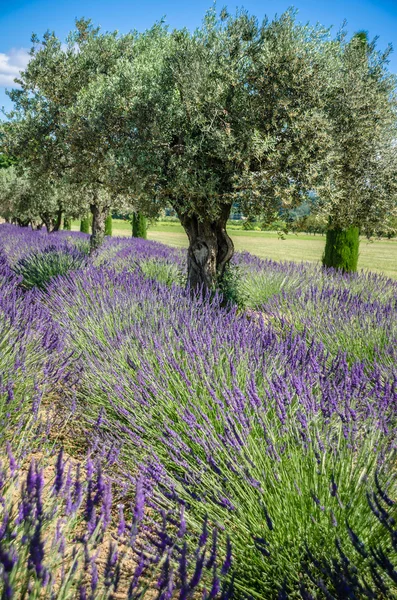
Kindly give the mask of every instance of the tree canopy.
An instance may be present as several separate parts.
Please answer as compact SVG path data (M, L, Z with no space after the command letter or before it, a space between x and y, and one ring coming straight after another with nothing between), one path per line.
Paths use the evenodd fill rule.
M358 226L362 232L371 235L376 227L384 221L386 215L396 214L397 170L397 110L396 77L388 71L388 59L391 49L379 52L363 31L350 40L342 39L333 63L333 75L330 79L326 97L326 109L330 124L333 142L330 173L329 188L322 190L322 209L329 217L331 228L345 229Z
M34 36L30 62L19 80L20 88L9 93L15 106L3 128L3 150L17 157L35 176L80 187L88 198L93 218L93 248L103 240L105 219L110 207L126 206L155 217L164 206L173 206L189 238L188 265L190 286L212 288L225 271L234 249L225 227L233 203L248 216L259 214L270 220L277 211L295 208L315 193L321 211L329 217L331 227L358 226L369 233L386 212L396 210L395 80L387 71L388 51L382 54L362 34L349 41L342 35L334 37L323 27L297 24L293 10L262 24L243 10L233 15L208 11L201 27L192 32L185 29L170 31L161 21L144 33L102 33L85 20L78 20L64 47L55 34L46 33L41 42Z

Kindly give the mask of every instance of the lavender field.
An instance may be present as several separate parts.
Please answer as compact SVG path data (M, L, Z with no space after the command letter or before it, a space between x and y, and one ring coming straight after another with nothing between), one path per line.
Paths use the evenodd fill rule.
M5 224L0 226L0 379L1 461L0 484L0 598L59 599L153 598L324 599L397 598L397 504L396 453L397 399L397 282L372 274L345 274L311 265L265 261L243 252L234 256L227 295L193 296L186 288L186 252L138 238L109 238L89 257L89 235L67 231L51 233Z

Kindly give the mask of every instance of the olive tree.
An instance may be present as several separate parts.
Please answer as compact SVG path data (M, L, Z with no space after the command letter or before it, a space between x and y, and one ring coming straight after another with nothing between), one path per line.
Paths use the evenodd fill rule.
M9 222L15 222L22 226L45 224L49 232L60 229L58 195L56 191L42 181L32 180L27 171L22 172L14 166L0 170L0 215Z
M356 270L359 246L359 232L370 236L386 222L386 218L397 214L397 177L396 78L387 69L390 47L383 53L377 51L375 42L369 43L366 33L359 33L348 42L344 37L336 50L333 66L334 70L327 92L327 110L331 127L333 145L331 158L329 186L323 189L320 205L329 222L323 262L326 266L341 268L346 271Z
M83 195L89 198L88 205L93 217L91 244L92 251L100 244L104 236L105 220L111 206L117 203L109 187L109 173L112 167L112 158L103 139L92 131L87 135L74 135L74 130L80 131L83 121L74 119L71 109L83 88L99 74L109 73L119 57L128 57L132 47L133 35L120 37L116 33L100 34L98 29L93 28L89 21L81 20L76 22L76 30L70 34L65 47L55 34L46 33L41 41L34 35L30 61L17 81L21 89L12 90L9 94L14 103L14 110L9 113L9 122L3 124L3 137L2 144L6 151L19 159L20 163L38 178L53 182L62 181L78 187Z
M113 152L115 183L122 190L133 190L134 206L151 217L170 204L174 208L189 238L188 259L188 283L193 287L213 288L222 277L233 253L233 245L226 228L233 202L239 204L247 215L271 214L282 205L293 206L301 202L306 193L324 179L324 163L329 145L327 124L323 108L327 58L326 45L331 42L326 31L296 24L291 11L278 19L260 24L244 12L230 18L224 11L219 19L212 10L206 17L203 26L192 33L186 30L168 31L160 24L136 38L133 57L119 59L112 73L100 75L86 87L72 109L88 131L101 132Z
M21 215L18 209L19 206L30 193L27 179L17 177L14 167L9 167L0 169L0 216L6 220L6 222L10 222L19 218L21 225L29 225L30 219L31 218Z
M12 221L24 226L33 225L31 227L45 225L49 234L60 229L63 213L68 218L73 217L80 212L87 209L87 199L79 188L59 181L51 183L45 178L36 178L29 170L14 166L0 170L0 215L10 222Z

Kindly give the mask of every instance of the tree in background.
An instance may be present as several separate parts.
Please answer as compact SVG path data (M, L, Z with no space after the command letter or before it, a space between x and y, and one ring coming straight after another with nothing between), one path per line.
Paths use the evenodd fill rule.
M25 212L24 208L32 199L32 191L27 177L18 177L14 167L0 169L0 215L8 222L14 221L23 226L28 226L31 220L31 216Z
M72 228L72 220L70 217L66 217L65 215L64 219L63 228L65 230L69 230L69 232Z
M12 169L7 175L4 171L0 172L0 216L5 219L6 222L11 222L13 216L12 212L15 205L15 200L12 196L10 188L11 182L14 178L14 172ZM16 161L6 154L0 152L0 169L8 169L14 165Z
M134 212L132 216L132 236L141 238L146 239L147 237L147 222L145 217L142 213L138 213Z
M86 216L80 219L80 232L89 234L92 220L91 216Z
M79 188L68 184L51 183L44 177L38 178L26 169L22 170L20 165L16 165L0 170L0 215L8 221L16 222L22 225L35 227L44 224L49 233L60 230L63 213L68 218L75 217L87 208L86 198Z
M346 229L338 228L328 228L326 235L326 244L323 256L323 265L329 267L340 269L346 272L351 271L357 271L359 252L359 228L352 226Z
M8 115L10 120L3 125L3 137L2 144L8 153L14 156L38 178L54 182L68 183L78 187L87 198L92 217L91 251L95 250L102 241L105 233L105 218L111 206L110 200L109 175L112 169L112 158L101 138L92 130L87 132L80 117L75 118L73 108L78 96L94 77L109 73L117 60L122 57L128 58L131 53L133 35L118 37L116 33L99 35L99 30L92 27L89 21L81 20L76 22L76 30L68 38L66 48L54 34L46 33L41 41L34 35L30 61L18 80L21 89L12 90L9 94L14 103L14 110ZM112 191L112 202L117 203Z
M397 214L397 156L395 143L397 139L396 118L396 78L386 70L390 49L383 53L376 51L375 42L369 43L367 35L362 32L357 34L348 42L342 40L333 63L334 71L330 83L327 104L332 131L333 146L330 184L328 190L323 190L322 209L329 219L323 263L327 267L341 268L346 271L356 271L359 249L359 233L372 235L387 218Z

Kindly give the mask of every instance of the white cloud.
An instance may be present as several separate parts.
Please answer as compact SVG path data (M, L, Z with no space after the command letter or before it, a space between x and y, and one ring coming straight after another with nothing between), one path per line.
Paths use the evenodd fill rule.
M24 48L15 48L6 53L0 53L0 87L17 87L13 80L19 76L20 71L26 67L29 61L30 57L28 50Z

